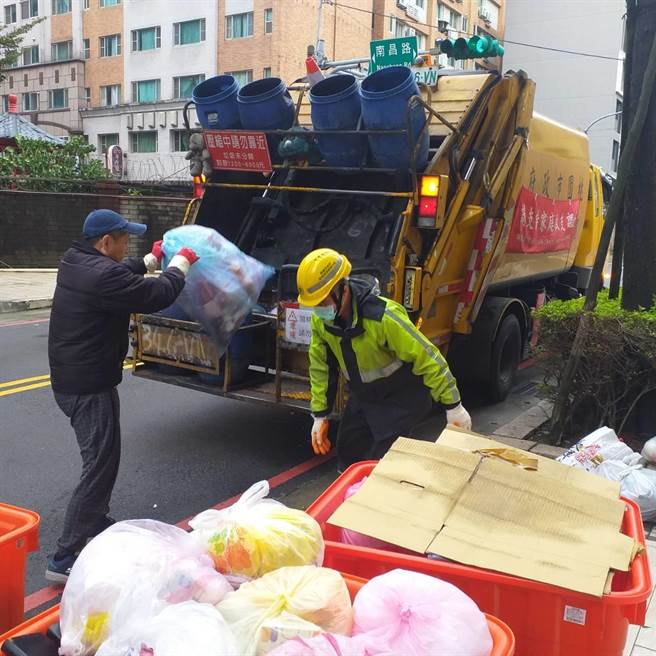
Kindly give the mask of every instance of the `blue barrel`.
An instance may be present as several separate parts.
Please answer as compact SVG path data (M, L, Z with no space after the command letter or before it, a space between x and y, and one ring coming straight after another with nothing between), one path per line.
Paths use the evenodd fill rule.
M220 75L208 79L200 83L193 89L192 98L195 104L197 116L202 127L208 129L231 129L240 127L239 113L237 102L237 95L240 87L232 75Z
M317 83L312 87L309 95L313 127L317 130L356 130L361 116L361 102L356 78L349 74L336 74ZM339 167L356 167L360 165L366 148L366 141L363 136L351 135L334 136L330 135L318 135L317 139L320 151L328 165Z
M376 130L407 129L407 107L409 98L420 93L411 68L397 66L379 70L370 75L362 82L361 90L363 122L367 129ZM369 135L369 144L375 163L380 167L402 169L410 167L412 154L406 134L402 135ZM425 124L426 116L423 107L417 105L411 112L411 127L413 146L417 144L421 131ZM420 140L416 156L416 168L421 169L427 164L429 147L429 135L427 130Z
M237 97L240 119L244 129L261 130L287 130L293 126L295 115L295 108L286 86L280 78L271 77L255 81L246 85L240 89ZM281 159L276 151L282 138L267 134L267 140L271 157L273 163L279 163Z

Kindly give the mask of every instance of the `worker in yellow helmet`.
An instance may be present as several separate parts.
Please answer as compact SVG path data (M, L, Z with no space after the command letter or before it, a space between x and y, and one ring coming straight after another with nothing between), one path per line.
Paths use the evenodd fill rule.
M457 385L442 354L414 325L401 305L377 294L373 282L349 276L352 267L346 256L326 247L310 252L302 261L297 272L298 300L301 305L313 308L309 357L313 416L312 443L315 453L324 454L332 448L328 437L329 417L333 408L339 370L345 375L349 388L349 399L341 421L337 438L337 452L342 467L361 460L381 458L399 435L411 435L411 429L428 415L434 401L445 405L448 423L471 429L471 418L461 403Z

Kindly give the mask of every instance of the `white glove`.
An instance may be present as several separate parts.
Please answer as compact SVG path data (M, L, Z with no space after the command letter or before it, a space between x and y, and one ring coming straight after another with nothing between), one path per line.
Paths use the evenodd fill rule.
M316 455L325 455L330 451L332 446L330 440L328 439L329 421L326 417L319 418L315 418L314 421L311 432L311 438L313 450Z
M461 403L459 405L446 411L446 415L447 423L456 426L465 430L471 430L472 426L471 416Z

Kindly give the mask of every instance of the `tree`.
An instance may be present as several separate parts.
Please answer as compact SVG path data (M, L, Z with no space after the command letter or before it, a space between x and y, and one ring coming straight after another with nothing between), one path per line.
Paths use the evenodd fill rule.
M4 25L0 27L0 82L4 80L6 76L5 72L19 60L21 50L22 38L31 28L45 19L45 17L40 17L20 27L11 29Z
M89 157L95 150L94 146L89 144L81 137L74 137L62 145L57 145L49 142L17 137L17 148L10 147L4 150L0 159L0 187L9 187L39 191L83 191L88 189L88 185L75 184L76 180L93 181L111 178L109 173L101 161Z

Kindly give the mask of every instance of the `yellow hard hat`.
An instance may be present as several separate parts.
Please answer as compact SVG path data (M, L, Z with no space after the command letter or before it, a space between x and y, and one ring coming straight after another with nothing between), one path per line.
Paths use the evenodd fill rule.
M330 248L321 248L313 251L304 257L300 264L297 272L298 302L303 305L310 306L315 306L323 301L338 282L350 274L352 267L350 262L345 256Z

